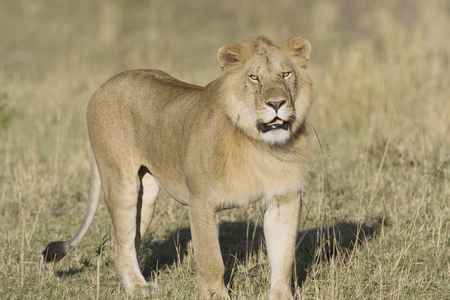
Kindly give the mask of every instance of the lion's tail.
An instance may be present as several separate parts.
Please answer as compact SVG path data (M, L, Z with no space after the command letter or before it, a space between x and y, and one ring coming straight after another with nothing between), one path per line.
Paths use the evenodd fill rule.
M58 241L49 243L45 249L42 253L43 255L44 261L49 262L59 261L68 254L73 247L82 239L87 232L93 220L99 201L101 193L101 182L100 177L97 166L92 149L91 147L90 158L91 178L89 194L88 207L83 221L79 230L74 237L67 241Z

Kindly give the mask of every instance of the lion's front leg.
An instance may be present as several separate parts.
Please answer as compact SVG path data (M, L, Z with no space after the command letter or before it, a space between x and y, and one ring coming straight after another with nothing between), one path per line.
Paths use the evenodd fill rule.
M218 227L215 210L206 203L191 203L189 210L189 217L197 269L199 292L200 299L229 299L228 291L224 284L224 267L219 244L218 233Z
M269 262L271 269L271 288L269 292L269 299L285 299L292 298L291 285L291 279L293 264L295 257L295 250L296 238L298 233L301 211L301 197L299 192L281 197L276 197L268 201L268 208L264 217L264 231L267 247Z

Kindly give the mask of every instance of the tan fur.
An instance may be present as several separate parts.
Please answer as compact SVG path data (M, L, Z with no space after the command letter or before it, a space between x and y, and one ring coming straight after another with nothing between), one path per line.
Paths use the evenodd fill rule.
M268 292L271 299L283 299L291 296L290 281L300 214L300 194L305 181L308 144L305 121L312 102L312 84L305 70L311 48L305 39L298 37L289 40L279 47L262 36L251 40L242 45L228 44L218 50L218 61L225 74L205 87L196 86L179 81L160 71L152 70L136 70L118 74L102 85L92 98L87 109L87 121L91 143L107 204L115 229L113 257L126 289L131 292L149 293L149 286L140 272L136 255L136 247L151 221L156 197L160 188L184 205L189 206L189 215L197 267L200 299L228 298L228 293L223 281L224 268L219 247L216 213L223 209L245 205L263 198L267 203L264 228L271 270L271 286ZM262 133L258 124L271 122L276 116L290 123L287 130L280 128ZM280 105L277 113L272 105ZM135 225L138 217L141 224Z

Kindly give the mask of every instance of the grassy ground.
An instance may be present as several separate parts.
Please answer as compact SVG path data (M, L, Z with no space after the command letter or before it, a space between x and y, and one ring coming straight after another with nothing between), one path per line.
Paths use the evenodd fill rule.
M302 35L311 42L313 49L309 70L315 84L316 98L310 121L312 147L309 184L304 196L304 209L296 261L294 287L298 299L450 299L450 144L449 123L450 5L444 1L332 1L221 1L71 1L0 1L0 260L0 297L11 299L126 299L112 263L108 238L113 232L106 208L101 204L88 235L62 264L52 267L41 263L40 253L49 241L69 238L77 229L84 215L89 181L88 142L84 113L89 98L101 83L119 71L136 68L158 68L188 82L204 85L221 74L215 58L218 47L229 42L241 42L248 37L263 34L279 43L295 35ZM155 217L141 251L141 267L149 280L158 282L160 299L191 299L197 296L195 270L186 210L162 194ZM226 280L233 298L244 299L264 298L268 290L268 268L262 234L263 205L258 203L247 208L221 213L221 241L226 270Z

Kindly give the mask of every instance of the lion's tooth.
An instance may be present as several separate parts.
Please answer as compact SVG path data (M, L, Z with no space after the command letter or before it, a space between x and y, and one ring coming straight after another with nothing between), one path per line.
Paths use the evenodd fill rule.
M277 124L275 125L281 125L285 122L284 121L278 118L276 118L276 119L268 123L269 126Z

